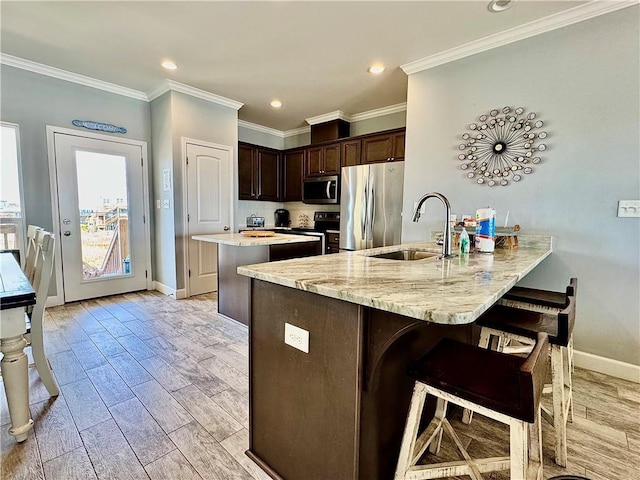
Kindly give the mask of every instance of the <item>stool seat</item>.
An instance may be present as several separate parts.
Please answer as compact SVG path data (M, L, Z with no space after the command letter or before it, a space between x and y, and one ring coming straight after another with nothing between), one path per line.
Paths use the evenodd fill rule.
M573 289L569 292L566 293L535 289L527 287L523 287L515 286L501 298L525 303L531 303L552 308L564 309L567 306L566 301L568 296L574 296ZM567 290L573 287L569 286Z
M486 349L445 338L434 347L421 359L410 368L408 373L413 379L455 395L455 396L484 406L495 411L531 423L535 420L537 406L547 371L540 369L535 373L541 377L533 379L538 391L531 392L532 381L522 376L521 369L527 359Z
M566 319L566 329L563 328L562 321L558 319L558 314L545 313L526 310L525 309L499 305L495 305L475 322L479 327L486 327L505 332L526 337L535 340L538 332L545 332L549 337L549 342L553 345L567 346L573 329L573 322Z

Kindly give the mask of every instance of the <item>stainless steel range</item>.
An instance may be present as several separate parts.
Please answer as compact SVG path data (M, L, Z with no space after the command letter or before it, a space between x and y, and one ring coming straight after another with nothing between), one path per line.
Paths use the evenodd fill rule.
M284 230L276 229L276 231L288 232L305 235L311 235L320 237L322 245L322 250L323 254L334 253L338 253L338 239L340 231L340 212L314 212L314 223L313 227L294 227Z

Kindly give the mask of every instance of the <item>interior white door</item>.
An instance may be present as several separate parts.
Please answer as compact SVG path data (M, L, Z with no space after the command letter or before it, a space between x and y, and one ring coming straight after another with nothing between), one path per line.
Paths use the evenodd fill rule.
M187 191L188 269L189 295L195 295L217 291L217 244L197 241L190 238L194 235L221 233L230 231L233 205L231 197L232 178L231 157L231 149L226 147L218 147L186 142Z
M145 289L148 272L145 227L144 183L142 146L55 132L54 138L62 264L64 299L67 302Z

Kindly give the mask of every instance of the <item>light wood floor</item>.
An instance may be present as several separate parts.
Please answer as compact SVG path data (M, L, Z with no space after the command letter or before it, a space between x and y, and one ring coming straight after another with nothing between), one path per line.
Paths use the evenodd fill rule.
M47 352L62 393L56 400L49 397L34 368L30 369L30 407L35 426L27 441L17 445L7 432L9 422L4 391L0 392L1 454L1 479L173 479L265 479L269 478L243 454L248 446L247 328L217 316L216 295L208 295L177 301L152 291L81 302L48 309L45 323ZM584 370L577 369L574 375L575 421L568 426L569 464L566 470L553 465L552 429L544 425L545 478L563 474L583 475L593 480L640 479L640 385ZM506 454L504 427L476 416L470 427L460 425L458 411L453 419L471 455ZM491 479L508 479L507 472L492 474ZM441 454L446 455L449 449L445 443Z

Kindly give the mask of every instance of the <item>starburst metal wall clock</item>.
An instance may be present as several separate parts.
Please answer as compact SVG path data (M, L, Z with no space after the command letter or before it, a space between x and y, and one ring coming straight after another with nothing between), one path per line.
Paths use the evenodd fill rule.
M548 136L547 132L539 130L545 125L534 112L526 113L523 107L514 108L506 106L500 110L494 109L478 118L478 122L469 124L468 131L462 134L463 143L459 144L460 153L457 158L462 162L460 168L465 171L468 178L481 185L496 186L506 186L512 182L518 182L534 171L532 166L542 163L538 152L544 152L548 145L539 142Z

